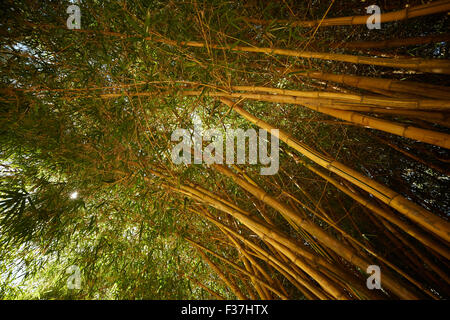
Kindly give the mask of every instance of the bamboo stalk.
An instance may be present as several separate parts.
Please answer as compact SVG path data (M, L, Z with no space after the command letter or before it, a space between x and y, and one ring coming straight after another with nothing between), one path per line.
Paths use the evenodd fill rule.
M309 104L313 104L318 106L343 105L345 111L350 104L355 107L361 107L362 110L369 106L381 106L412 110L414 109L423 110L450 110L450 100L408 100L404 100L381 97L363 97L357 96L357 99L363 99L364 103L351 99L334 99L321 97L315 98L312 96L322 96L330 94L337 95L347 95L345 94L318 92L309 92L295 91L298 96L290 95L272 94L252 93L230 92L232 93L214 91L210 92L203 92L195 90L180 91L180 95L189 96L198 96L202 95L213 97L236 98L243 99L241 98L280 103L301 104L299 105ZM150 94L145 92L129 93L130 96L145 96ZM124 94L109 94L107 95L102 95L102 98L119 97ZM277 91L277 89L264 87L266 91ZM301 94L307 95L310 94L310 97L302 97ZM256 90L254 86L252 90Z
M297 76L306 77L339 83L363 89L367 89L376 88L388 91L392 91L410 94L412 93L436 99L450 100L450 88L443 86L434 85L409 81L401 81L393 79L376 78L350 75L341 75L318 72L302 72L300 73L296 73Z
M429 130L392 122L365 115L362 115L356 112L350 111L340 110L324 107L316 106L305 104L308 108L333 116L337 118L364 126L390 133L403 137L427 143L445 148L450 149L450 135L443 133Z
M361 174L341 163L325 156L319 153L305 144L298 141L282 130L279 130L279 139L283 141L314 162L348 180L378 198L421 226L448 242L450 241L450 224L442 219L390 189L377 182ZM249 113L230 100L223 98L219 99L249 121L253 123L257 126L270 132L274 127Z
M342 100L346 102L388 107L391 108L420 109L429 110L429 109L440 110L450 109L450 99L446 100L414 99L405 99L371 96L360 94L335 93L319 91L303 91L282 89L269 87L253 86L232 86L231 89L239 91L260 92L265 92L285 96L290 96L316 99L324 99L324 102L334 103Z
M412 70L416 70L424 72L450 74L450 64L447 60L439 59L432 59L412 58L406 59L384 58L371 57L332 53L326 53L307 51L301 51L277 48L267 48L244 46L222 46L214 44L208 44L210 48L221 50L226 50L244 52L261 53L271 55L278 55L295 57L337 61L358 64L372 65L396 68L402 68ZM195 41L185 41L178 44L184 46L202 48L207 46L204 43ZM177 45L176 41L160 39L151 39L155 41L173 45Z
M263 276L269 284L273 285L273 281L271 278L265 271L252 257L247 254L239 243L235 240L231 234L221 228L220 230L231 240L236 247L238 251L243 255L242 260L247 271L249 272L253 272L258 276L256 269L263 270ZM252 277L251 280L255 289L259 295L261 299L266 300L270 300L270 296L264 289L266 288L261 288L258 283ZM256 300L255 296L252 300ZM254 271L252 267L256 268ZM250 266L249 262L252 264Z

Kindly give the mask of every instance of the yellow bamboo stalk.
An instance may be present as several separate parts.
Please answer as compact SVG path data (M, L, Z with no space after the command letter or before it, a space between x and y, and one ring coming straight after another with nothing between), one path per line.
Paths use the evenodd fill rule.
M209 44L209 47L218 50L226 50L244 52L261 53L271 55L275 55L290 56L294 57L336 61L359 64L371 65L422 71L424 72L450 74L450 64L448 60L440 59L432 59L412 58L406 59L384 58L360 56L346 54L326 53L307 51L300 51L287 49L273 48L265 48L245 46L224 46L213 44ZM187 41L183 42L180 42L179 45L184 46L202 48L207 46L204 43L196 41ZM173 45L177 44L175 41L155 38L155 39L149 38L155 41Z
M446 100L424 99L405 99L371 96L360 94L337 93L318 91L303 91L282 89L269 87L255 86L232 86L231 89L237 91L260 92L265 92L285 96L290 96L316 99L325 99L324 102L334 103L335 102L348 102L367 105L382 106L392 108L396 108L432 110L446 110L450 109L450 99Z
M250 278L250 280L251 286L250 284L246 285L247 292L250 297L251 300L269 300L264 295L261 288L258 283L252 278ZM246 258L241 256L240 259L244 264L245 269L250 273L254 272L247 260ZM252 291L255 290L257 294L257 295Z
M416 94L436 99L450 100L450 88L448 87L410 81L401 81L393 79L389 79L348 75L341 75L318 72L303 72L299 73L296 73L297 76L306 77L339 83L344 84L358 88L365 89L377 88L382 90L400 92L408 94Z
M335 173L370 193L385 203L397 210L405 216L448 242L450 241L450 224L427 210L423 208L383 185L365 176L341 163L319 153L305 144L298 141L282 130L279 130L279 139L283 141L314 162ZM221 101L252 123L270 132L271 130L276 128L249 113L232 101L221 97Z
M437 110L450 110L450 100L407 100L395 99L384 97L371 97L365 96L363 102L349 99L335 99L322 97L326 95L345 95L347 94L319 92L308 92L296 91L298 96L292 95L270 94L239 92L231 92L231 93L215 91L205 92L194 90L181 91L180 95L189 96L198 96L202 94L206 96L215 97L236 98L243 99L241 98L256 100L280 103L301 104L299 105L312 104L320 106L341 105L345 105L344 111L351 104L355 107L361 107L361 110L367 110L364 108L372 106L374 107L379 106L402 109ZM149 93L141 92L129 93L130 96L145 96ZM108 95L102 95L102 97L119 97L124 94L110 94ZM277 88L259 87L269 91L277 92ZM311 97L302 97L301 94L311 94ZM347 95L349 96L355 96L361 99L358 95ZM312 96L321 96L316 98Z
M230 241L234 244L238 251L240 253L243 255L242 260L247 271L250 272L255 272L256 275L258 275L256 269L264 271L262 274L265 279L270 285L274 285L273 280L265 271L252 257L248 255L239 243L239 242L235 240L231 234L222 228L219 229L230 239ZM265 288L261 288L258 283L252 277L251 280L255 289L259 295L261 299L265 300L269 300L271 299L270 295L266 292ZM256 268L254 271L252 267ZM252 299L256 300L256 297Z

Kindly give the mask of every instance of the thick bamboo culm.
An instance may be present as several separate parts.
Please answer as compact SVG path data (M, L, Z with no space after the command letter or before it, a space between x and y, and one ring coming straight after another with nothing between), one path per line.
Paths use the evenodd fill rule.
M450 224L446 221L390 189L350 168L343 164L319 153L305 144L298 141L282 130L279 130L279 138L293 148L314 162L349 181L366 191L398 211L427 230L448 242L450 241ZM238 105L229 99L221 98L221 101L252 123L269 132L273 129L278 129L247 112Z
M381 23L404 20L412 18L450 11L450 1L446 0L442 1L435 1L430 3L412 7L408 7L401 10L381 14L380 19ZM275 22L279 23L288 24L292 26L314 27L351 25L357 25L366 24L369 15L364 15L362 16L354 16L331 18L327 18L322 20L304 21L274 20L265 20L246 18L246 21L257 24L270 24Z
M304 104L309 108L329 115L337 118L379 130L397 135L403 137L431 144L445 148L450 149L450 135L443 133L415 127L384 120L369 116L359 114L358 112L339 110L325 107L315 106L308 104Z
M450 88L442 86L426 84L427 83L420 83L409 81L401 81L393 79L376 78L350 75L341 75L318 72L302 72L300 73L296 73L297 76L306 77L339 83L362 89L370 89L375 88L390 91L401 92L403 93L420 95L431 98L436 99L450 100Z
M423 120L432 123L438 124L444 127L450 128L450 116L442 112L432 112L411 110L389 109L384 108L380 107L362 106L358 106L349 104L338 103L333 105L333 109L342 110L364 112L390 115L399 116L403 118L411 118ZM314 105L320 105L320 103Z
M395 39L380 41L369 41L347 42L330 45L333 48L362 49L370 48L368 49L376 48L378 49L383 48L387 48L407 46L426 44L430 43L439 42L446 42L450 40L450 35L448 32L447 34L435 35L429 35L425 36L415 37L400 39Z

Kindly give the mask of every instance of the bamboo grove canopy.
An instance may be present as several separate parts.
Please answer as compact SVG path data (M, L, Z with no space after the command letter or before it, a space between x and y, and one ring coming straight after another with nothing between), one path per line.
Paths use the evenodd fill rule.
M450 297L449 257L450 225L449 161L450 129L449 1L382 1L379 29L369 29L366 24L368 16L364 2L354 0L332 1L109 0L85 0L77 4L81 14L81 26L67 28L68 10L76 1L45 1L7 0L1 4L0 165L0 297L4 299L256 299L445 299ZM203 129L215 129L225 136L227 128L279 131L279 171L273 175L260 175L261 164L192 163L175 165L171 157L173 131L184 127L191 136L200 122ZM371 265L381 269L381 290L367 287ZM76 267L82 279L79 288L68 288L68 267Z

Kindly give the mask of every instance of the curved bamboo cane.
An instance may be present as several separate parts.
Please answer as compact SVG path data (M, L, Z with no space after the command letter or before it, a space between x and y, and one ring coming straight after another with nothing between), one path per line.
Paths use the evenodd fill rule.
M275 48L271 48L244 46L231 46L229 45L223 46L215 44L207 44L197 41L184 41L177 43L176 41L159 38L148 37L146 39L175 46L182 46L202 48L208 48L220 50L225 50L245 52L262 53L272 55L280 55L304 58L312 58L316 59L337 61L358 64L362 64L416 70L424 72L450 74L450 64L447 60L441 59L429 59L413 58L407 59L385 58L378 58L352 55L346 54L326 53Z
M367 177L339 162L329 158L319 153L305 144L298 141L283 131L279 129L279 139L283 141L314 162L346 179L368 192L395 209L410 219L448 242L450 241L450 224L422 207L412 202L403 196L375 181ZM220 98L221 101L234 110L246 119L263 129L270 132L274 127L249 113L230 100L224 98Z

